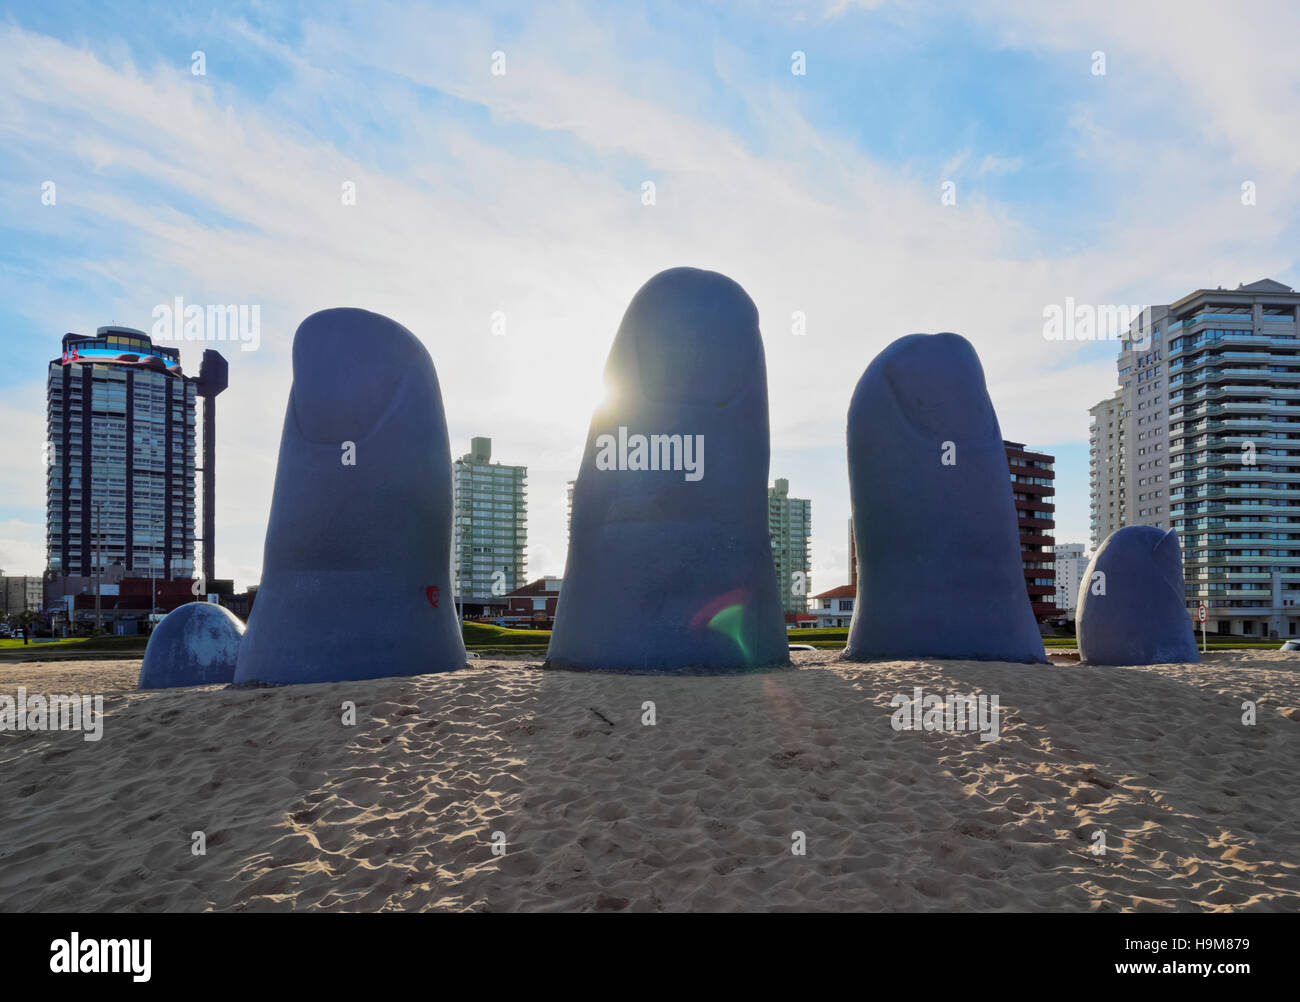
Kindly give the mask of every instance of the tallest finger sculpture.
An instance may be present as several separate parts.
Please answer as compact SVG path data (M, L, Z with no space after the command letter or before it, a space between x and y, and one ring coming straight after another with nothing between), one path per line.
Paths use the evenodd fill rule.
M679 267L656 275L632 298L612 347L605 372L610 398L594 415L574 493L569 554L549 650L551 665L583 669L674 671L690 668L727 671L788 662L788 652L767 524L769 434L765 361L755 305L739 285L718 273Z

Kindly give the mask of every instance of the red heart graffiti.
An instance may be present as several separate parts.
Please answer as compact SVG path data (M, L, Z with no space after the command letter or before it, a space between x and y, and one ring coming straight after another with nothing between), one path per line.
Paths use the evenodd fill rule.
M434 608L438 608L439 590L439 586L433 585L426 587L426 596L430 604Z

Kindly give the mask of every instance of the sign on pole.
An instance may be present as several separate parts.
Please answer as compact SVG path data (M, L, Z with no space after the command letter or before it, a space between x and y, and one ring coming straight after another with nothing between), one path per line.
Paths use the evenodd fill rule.
M1208 616L1208 610L1205 602L1198 605L1197 615L1198 619L1202 626L1202 643L1203 653L1207 652L1208 648L1206 638L1206 623Z

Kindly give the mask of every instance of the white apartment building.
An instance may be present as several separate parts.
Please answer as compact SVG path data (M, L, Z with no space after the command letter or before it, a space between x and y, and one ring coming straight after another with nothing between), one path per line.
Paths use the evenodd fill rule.
M1124 342L1118 363L1119 378L1124 401L1125 442L1123 471L1126 488L1125 525L1149 525L1164 529L1170 528L1169 440L1168 377L1168 338L1164 337L1168 306L1152 306L1131 325L1129 340Z
M1111 396L1090 408L1090 534L1093 551L1112 533L1125 525L1147 525L1170 529L1169 431L1167 338L1161 336L1167 322L1168 306L1151 306L1135 319L1121 344L1117 365L1119 387Z
M1113 395L1090 408L1091 422L1089 434L1090 494L1090 530L1092 550L1096 550L1111 533L1126 523L1124 508L1126 498L1124 467L1124 445L1125 431L1123 389L1117 389Z
M811 500L790 497L788 479L776 479L774 487L768 489L768 527L774 566L782 598L783 612L801 614L807 612L807 598L811 585L810 560Z
M1065 619L1070 620L1074 619L1080 587L1088 562L1083 543L1063 543L1052 546L1055 557L1055 603Z
M471 451L453 463L454 531L453 578L456 597L467 617L488 614L490 609L503 612L508 604L505 596L526 584L527 513L526 494L527 468L491 462L491 438L476 437L471 440Z

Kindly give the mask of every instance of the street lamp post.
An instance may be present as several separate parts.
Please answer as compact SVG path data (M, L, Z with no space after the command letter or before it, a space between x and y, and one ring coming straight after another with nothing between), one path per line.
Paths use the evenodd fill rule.
M151 632L155 622L157 602L156 599L156 554L151 554L150 566L151 574L151 614L149 620L149 628ZM158 537L158 530L161 523L159 519L153 518L151 521L155 543L155 545Z
M96 568L95 603L96 625L95 630L97 634L102 628L101 585L101 541L102 537L101 526L102 502L95 502L96 516L96 539L95 558Z

